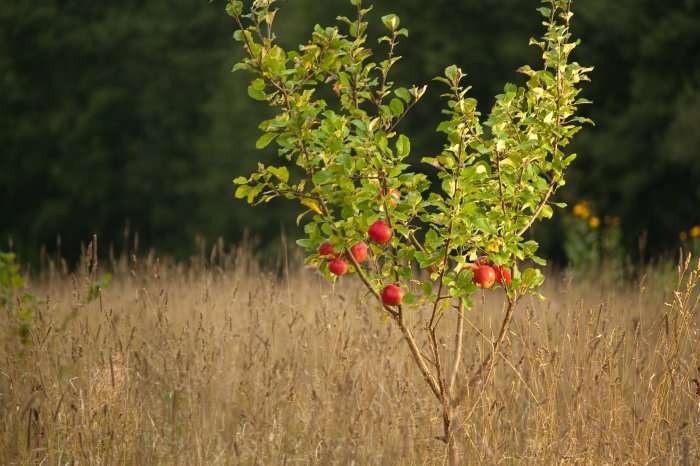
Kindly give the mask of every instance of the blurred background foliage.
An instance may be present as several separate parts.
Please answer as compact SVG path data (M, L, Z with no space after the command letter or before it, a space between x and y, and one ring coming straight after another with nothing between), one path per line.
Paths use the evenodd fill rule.
M233 199L233 178L274 157L274 148L256 151L257 125L270 111L247 96L248 75L229 71L242 55L232 38L233 24L223 10L226 2L201 0L96 2L86 0L14 0L0 10L0 249L13 248L24 261L37 261L41 247L75 261L82 243L97 235L120 252L137 232L141 249L153 247L160 253L184 258L196 250L196 240L238 242L247 229L265 245L277 246L281 234L297 235L294 219L299 210L286 202L255 208ZM575 0L572 32L582 40L574 59L595 69L583 95L595 103L581 110L597 123L579 134L572 150L580 154L558 199L573 205L583 199L593 201L599 214L619 218L620 244L628 254L639 255L640 238L646 255L657 255L679 246L679 233L700 223L700 37L700 1ZM506 0L376 0L371 18L376 38L382 27L378 17L389 12L398 14L411 35L398 46L403 58L392 75L398 84L426 84L453 62L464 70L484 114L507 81L522 82L514 70L526 63L537 63L538 55L527 39L541 33L538 1ZM352 15L348 1L285 0L277 17L279 41L288 48L303 42L315 23L331 25L337 15ZM402 124L401 130L412 136L413 160L438 152L443 142L434 131L441 117L440 86L430 85L425 100ZM553 221L538 226L534 233L549 257L564 263L565 215L556 215Z

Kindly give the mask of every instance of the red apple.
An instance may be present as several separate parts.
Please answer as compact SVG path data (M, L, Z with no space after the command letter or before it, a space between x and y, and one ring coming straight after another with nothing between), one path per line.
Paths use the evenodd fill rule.
M384 304L391 306L399 305L402 301L404 294L403 289L397 285L392 284L386 286L381 293L381 298Z
M355 259L358 263L362 263L367 257L368 249L366 243L360 242L351 247L350 251Z
M501 266L496 266L498 267L493 267L495 274L495 282L503 285L507 287L511 280L511 274L509 270L505 267Z
M393 234L391 229L385 222L381 220L377 220L369 227L368 232L369 237L375 242L379 244L385 244L392 238Z
M335 251L334 248L334 244L330 242L324 242L319 246L318 251L322 256L328 256L336 258L340 257L340 253Z
M474 270L474 275L472 281L483 288L490 288L494 283L496 279L496 274L494 270L491 266L483 265Z
M400 192L396 189L390 189L389 192L389 198L387 202L391 205L394 206L398 205L401 195L400 197ZM380 198L384 196L386 191L383 188L378 195L377 197Z
M341 276L345 274L348 270L348 266L347 262L341 259L335 258L337 259L332 259L329 263L328 267L330 272L336 275Z

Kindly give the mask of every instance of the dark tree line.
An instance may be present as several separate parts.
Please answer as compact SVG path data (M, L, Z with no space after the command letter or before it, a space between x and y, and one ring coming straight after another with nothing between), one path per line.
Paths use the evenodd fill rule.
M232 179L258 162L274 158L271 149L256 152L257 124L269 110L246 97L247 75L229 71L242 53L231 38L233 27L221 0L211 3L202 0L97 2L81 0L13 1L0 8L0 242L5 249L9 239L27 261L37 256L41 244L53 249L60 234L64 254L74 260L80 244L97 232L103 242L122 247L125 226L139 233L142 245L182 257L194 251L194 236L238 242L246 228L273 244L282 229L293 230L296 213L286 207L252 208L233 199ZM622 216L625 237L630 246L646 230L652 251L659 252L675 245L679 231L700 222L700 42L700 1L694 0L663 2L644 0L576 0L573 31L582 41L576 60L596 67L584 94L595 103L584 111L597 123L579 135L575 149L579 155L561 200L592 199L600 212ZM449 64L457 63L465 72L484 113L505 82L521 79L514 71L521 65L536 60L536 50L526 42L540 31L537 1L453 0L376 0L373 14L379 32L381 14L396 12L411 35L400 44L401 60L393 79L404 84L426 84ZM304 40L314 23L332 24L337 14L351 15L352 8L347 1L288 0L280 3L280 39L288 46ZM437 152L442 143L434 131L439 121L441 104L437 87L432 85L422 105L403 123L412 137L414 159ZM556 255L556 221L545 232Z

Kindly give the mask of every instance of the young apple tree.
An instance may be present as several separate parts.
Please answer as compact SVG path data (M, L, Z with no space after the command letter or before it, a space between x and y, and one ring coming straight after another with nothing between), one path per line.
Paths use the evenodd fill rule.
M233 70L246 70L254 75L247 94L275 109L275 116L259 124L262 134L255 145L261 149L274 142L282 162L279 166L260 166L250 176L236 178L236 196L258 205L280 196L301 203L307 210L299 216L307 236L297 242L309 252L308 260L334 281L344 274L355 274L376 301L383 314L399 328L413 360L442 409L443 439L451 465L460 461L460 444L455 432L456 413L471 389L487 385L520 297L535 293L545 278L537 268L522 268L522 264L545 264L536 254L538 244L523 237L535 221L553 216L553 195L564 183L564 171L576 156L564 150L586 119L577 115L579 84L590 70L568 60L577 43L570 35L571 0L549 0L538 10L544 17L544 37L529 42L542 50L542 64L536 69L526 65L517 70L527 77L523 87L507 83L487 118L481 116L457 65L447 67L443 76L435 78L444 87L445 117L437 129L446 140L441 154L421 159L438 171L440 191L430 192L431 181L405 162L411 150L410 138L401 132L399 124L426 92L426 86L398 87L389 79L399 41L408 35L395 14L380 18L388 33L379 39L388 52L379 60L368 47L365 18L372 8L363 6L360 0L349 0L356 10L352 18L339 16L339 26L323 27L316 25L309 40L294 50L286 50L277 43L272 27L277 13L276 0L254 0L252 4L231 0L226 9L237 25L234 36L248 54ZM484 359L469 373L462 365L464 324L476 290L501 287L505 292L502 324ZM426 307L426 344L421 343L407 323L406 315ZM447 330L441 324L444 313L456 313L456 329ZM455 333L450 351L437 344L444 332ZM469 419L478 400L463 413L462 423Z

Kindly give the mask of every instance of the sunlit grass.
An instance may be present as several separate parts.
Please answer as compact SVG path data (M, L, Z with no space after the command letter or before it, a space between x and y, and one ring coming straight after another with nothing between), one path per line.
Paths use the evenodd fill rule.
M0 464L261 464L353 464L357 465L444 464L445 445L435 439L442 430L439 408L415 367L396 328L383 322L374 302L366 296L349 274L334 288L296 257L279 274L263 271L244 249L224 253L220 248L186 265L161 262L153 257L105 260L96 271L86 263L75 277L51 266L28 281L32 291L48 299L32 326L32 346L20 344L17 317L4 312L0 325ZM463 414L475 407L469 420L458 429L469 464L698 464L700 457L698 374L697 268L695 261L680 275L654 270L639 283L623 285L606 281L582 281L551 273L542 291L548 301L522 300L493 377L481 398L473 392L463 405ZM468 371L481 361L501 316L501 290L480 295L470 312L464 359ZM96 301L80 306L91 281L107 270L115 274L111 284Z

